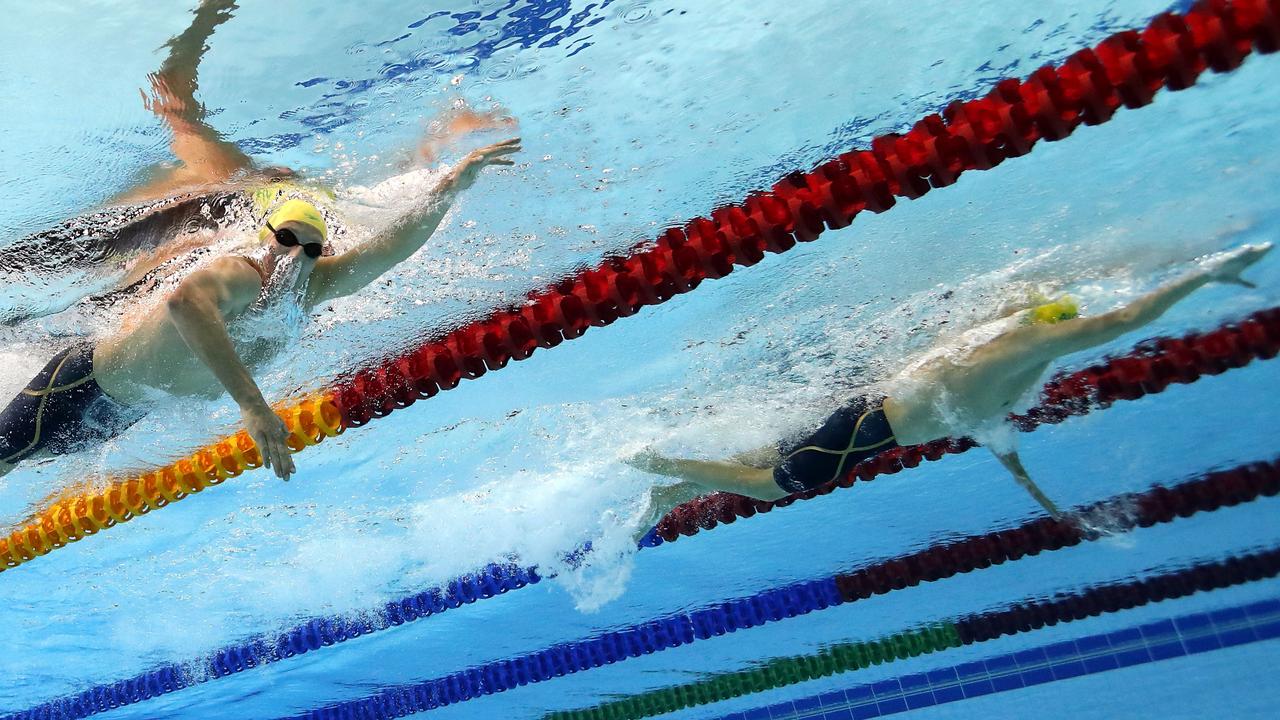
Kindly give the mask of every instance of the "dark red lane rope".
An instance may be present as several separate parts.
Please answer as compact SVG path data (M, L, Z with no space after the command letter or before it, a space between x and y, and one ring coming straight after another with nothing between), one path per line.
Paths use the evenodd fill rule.
M738 266L753 266L768 252L783 252L799 242L812 241L828 228L844 228L862 211L885 212L901 197L910 199L955 182L964 171L990 169L1007 159L1027 154L1037 141L1067 138L1078 126L1105 123L1121 106L1135 108L1149 104L1161 86L1176 91L1190 86L1206 68L1219 73L1235 69L1254 48L1266 54L1280 47L1280 0L1202 0L1183 16L1167 12L1155 18L1145 30L1120 32L1094 47L1078 51L1060 65L1042 67L1025 80L1003 79L986 97L954 104L917 122L908 132L875 138L870 149L848 152L807 172L788 175L770 189L664 232L657 240L535 293L522 307L495 312L404 355L358 371L334 389L345 427L354 427L496 369L529 356L537 347L550 347L697 287L704 279L722 278Z
M851 601L953 576L1028 556L1072 546L1099 537L1099 533L1079 518L1097 518L1108 532L1118 533L1169 522L1174 519L1275 495L1280 489L1280 461L1246 464L1229 470L1213 472L1171 487L1158 486L1147 492L1122 495L1087 507L1062 520L1044 516L1017 527L940 543L925 549L836 576L836 583L844 600Z
M1041 425L1059 423L1072 416L1085 414L1096 408L1106 407L1118 400L1130 400L1160 392L1172 384L1192 383L1203 375L1215 375L1258 359L1274 358L1280 350L1280 307L1253 313L1244 320L1204 334L1193 333L1181 338L1161 338L1144 343L1131 353L1054 379L1043 389L1040 404L1023 415L1010 418L1021 431L1030 431ZM838 487L849 487L857 480L868 481L882 474L891 474L949 454L965 452L977 445L970 439L945 439L921 445L896 448L856 465L842 480L775 501L763 501L727 493L713 493L674 508L657 526L657 535L667 542L727 523L831 492Z
M1028 600L1000 610L977 614L957 620L954 624L962 644L966 645L1073 621L1134 608L1157 602L1185 597L1195 593L1216 590L1273 577L1280 573L1280 549L1268 550L1229 557L1220 561L1197 563L1184 568L1139 579L1096 586L1078 593L1067 593L1043 600Z

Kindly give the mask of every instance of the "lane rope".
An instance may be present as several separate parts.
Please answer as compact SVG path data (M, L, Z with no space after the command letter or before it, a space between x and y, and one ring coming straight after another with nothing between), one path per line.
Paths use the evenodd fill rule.
M653 690L586 708L546 714L546 720L639 720L901 660L1079 620L1274 577L1280 574L1280 547L1209 562L1196 563L1182 569L1150 575L1142 579L1094 586L1074 593L1060 593L1051 599L1029 598L1000 609L970 615L864 641L833 644L816 653L776 658L744 670L715 673L697 681Z
M801 582L611 631L520 656L479 665L438 678L392 686L362 698L334 703L291 717L295 720L389 719L446 706L575 673L855 601L1056 550L1105 537L1089 527L1106 525L1109 534L1147 527L1280 493L1280 459L1212 473L1171 487L1159 486L1147 492L1126 494L1082 508L1070 519L1039 518L1014 528L962 538L820 580ZM998 636L1033 616L1015 613L987 623L966 624L963 637L976 639ZM1088 606L1073 603L1074 613Z
M1204 71L1227 72L1236 69L1251 52L1271 53L1280 48L1280 0L1200 0L1186 14L1163 13L1143 29L1120 32L1054 66L1042 67L1025 80L1005 79L984 97L950 104L942 113L926 116L905 133L876 137L869 150L850 151L806 173L796 172L738 204L722 206L680 228L669 228L655 241L534 293L522 307L498 311L403 355L360 369L329 391L280 410L290 428L289 445L295 452L365 423L531 355L539 347L549 348L695 288L704 280L722 278L738 266L754 266L768 252L781 253L830 229L847 227L861 211L885 212L900 198L912 199L954 183L962 172L991 169L1007 159L1026 155L1039 140L1062 140L1082 125L1106 123L1120 107L1137 108L1149 104L1161 87L1176 91L1192 86ZM255 447L243 431L161 469L68 496L42 510L0 542L0 557L8 569L211 487L262 464Z
M200 676L188 672L194 663L172 663L114 683L103 684L80 693L81 707L116 707L131 704L356 638L506 593L542 581L537 568L512 563L492 563L472 574L458 577L445 584L385 604L374 616L313 618L283 632L250 639L212 652ZM1280 348L1280 310L1263 311L1209 333L1147 341L1130 353L1050 381L1042 393L1045 402L1026 415L1054 422L1123 400L1161 392L1171 384L1192 382L1204 374L1216 374L1247 365L1253 357L1273 357ZM665 536L691 535L759 513L829 493L835 484L771 503L725 494L707 496L676 508L641 543L641 547L661 545ZM848 487L857 479L868 481L883 472L893 473L918 464L913 453L889 462L876 459L855 467L837 486ZM944 455L931 449L920 451L920 459L939 459ZM62 698L42 705L64 707L72 698ZM1030 432L1040 421L1018 423L1021 428Z

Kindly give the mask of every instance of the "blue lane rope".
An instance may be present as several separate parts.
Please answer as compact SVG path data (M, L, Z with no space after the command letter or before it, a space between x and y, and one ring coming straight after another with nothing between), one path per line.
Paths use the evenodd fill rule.
M322 617L312 619L281 633L257 637L216 651L208 658L204 673L192 673L192 663L168 664L124 680L95 686L71 696L53 700L5 717L5 720L76 720L150 699L215 679L319 649L453 609L540 582L543 578L534 567L524 568L510 563L488 565L477 573L457 578L441 586L385 604L375 618Z
M1042 518L1019 527L969 537L818 580L797 583L578 640L562 643L541 651L474 667L439 678L389 687L369 697L337 703L294 716L289 720L382 720L425 711L600 666L834 606L924 582L935 581L1020 558L1073 546L1103 536L1073 520ZM1078 509L1082 518L1097 515L1113 518L1112 531L1130 531L1280 493L1280 460L1214 472L1170 487L1156 486L1144 493L1123 495Z
M342 720L395 718L464 701L668 649L845 603L834 577L796 583L689 612L681 613L603 633L586 640L566 642L541 651L481 665L435 679L388 688L371 697L340 703L293 716L293 720Z

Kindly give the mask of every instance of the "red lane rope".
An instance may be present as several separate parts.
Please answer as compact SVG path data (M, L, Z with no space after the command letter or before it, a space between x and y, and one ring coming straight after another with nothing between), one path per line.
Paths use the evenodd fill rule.
M1019 416L1009 418L1020 431L1030 431L1043 424L1055 424L1098 408L1104 408L1119 400L1131 400L1162 391L1170 385L1192 383L1203 375L1217 375L1229 369L1241 367L1256 359L1274 358L1280 350L1280 307L1254 313L1242 321L1204 334L1193 333L1181 338L1160 338L1143 344L1131 353L1054 379L1044 387L1040 405ZM859 463L843 479L775 501L763 501L728 493L714 493L680 505L667 514L657 526L657 535L667 542L727 523L832 492L837 487L849 488L856 480L868 481L882 474L890 474L919 465L922 460L937 460L945 455L964 452L977 446L970 438L940 440L921 445L896 448Z
M853 601L945 578L1098 539L1102 533L1080 522L1077 518L1096 518L1111 533L1124 532L1170 522L1174 519L1254 501L1260 497L1274 497L1280 490L1280 460L1247 464L1226 470L1212 472L1172 486L1159 485L1146 492L1125 494L1087 506L1072 513L1070 518L1041 517L1013 528L959 538L836 576L836 583L845 601Z
M1060 65L1042 67L1025 80L1003 79L986 97L954 104L917 122L907 133L878 137L868 150L847 152L807 173L793 173L765 191L664 232L656 241L622 258L613 258L534 294L523 307L498 311L404 355L361 369L334 389L345 426L358 426L506 364L529 356L537 347L550 347L697 287L703 280L724 277L735 267L757 264L767 252L783 252L799 242L814 241L826 228L845 228L861 211L885 212L901 197L911 199L953 183L963 171L991 169L1006 159L1026 154L1038 141L1064 139L1080 125L1105 123L1121 106L1135 108L1149 104L1161 86L1175 91L1191 86L1206 68L1220 73L1235 69L1254 48L1266 54L1280 48L1280 0L1202 0L1183 16L1167 12L1155 18L1145 30L1116 33L1093 48L1079 50Z

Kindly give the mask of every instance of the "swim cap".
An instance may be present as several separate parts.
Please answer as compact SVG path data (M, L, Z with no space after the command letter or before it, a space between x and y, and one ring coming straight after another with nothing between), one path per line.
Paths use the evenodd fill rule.
M327 241L327 227L319 210L313 204L301 199L291 199L282 204L268 217L267 222L274 227L279 228L281 224L288 222L298 222L316 229L321 235L322 239ZM260 239L265 240L271 234L264 225L259 234Z
M1031 309L1027 316L1031 324L1050 324L1079 317L1079 308L1077 302L1068 295L1064 295L1059 298L1039 305Z

